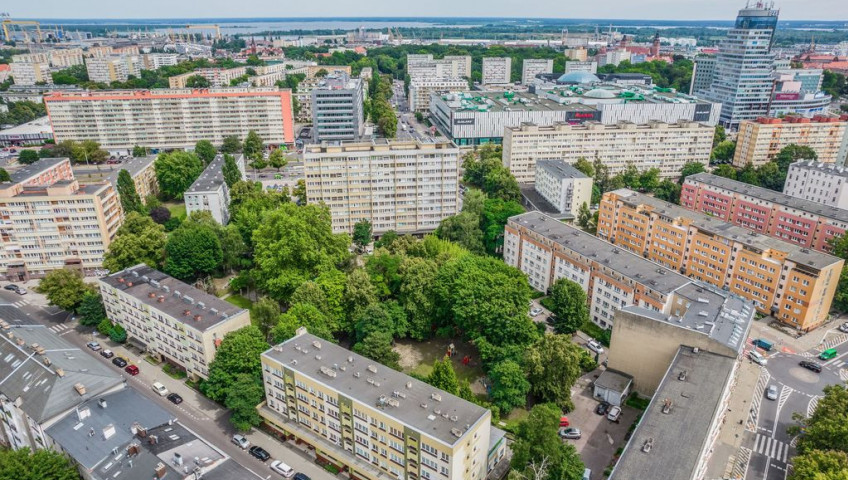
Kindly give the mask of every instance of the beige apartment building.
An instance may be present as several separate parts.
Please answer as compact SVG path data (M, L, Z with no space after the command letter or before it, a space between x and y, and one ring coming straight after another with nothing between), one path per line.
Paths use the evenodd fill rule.
M503 163L521 184L534 182L536 159L559 159L572 164L582 157L590 161L599 159L610 168L610 175L621 173L630 163L642 171L652 168L658 168L662 178L676 178L686 162L698 162L708 166L712 145L714 127L699 123L683 121L671 124L656 121L642 125L626 122L610 125L593 122L576 125L560 122L550 126L540 126L528 123L515 127L505 127L503 141Z
M199 69L180 75L169 77L169 87L173 89L182 89L187 88L186 82L190 77L199 76L205 78L209 83L211 87L229 87L232 80L246 75L246 67L236 67L231 69L215 68L207 68Z
M226 136L234 135L243 139L251 129L257 132L266 144L278 145L294 143L291 90L274 88L172 89L65 92L52 92L45 97L45 102L52 125L56 142L89 139L99 142L104 149L129 151L136 145L159 148L191 148L200 140L208 140L220 145Z
M261 357L266 400L258 409L265 423L277 436L305 443L313 448L318 458L346 470L352 479L363 480L405 479L412 480L483 480L490 466L503 452L503 436L491 424L491 413L485 409L308 333L302 327L296 336L264 352Z
M469 90L468 81L462 78L446 79L435 79L425 78L411 81L409 88L409 110L417 112L427 112L430 108L431 95L436 94L450 92L463 92Z
M50 68L48 62L13 62L10 66L11 75L16 85L34 85L37 83L52 83L52 77L50 73Z
M0 276L11 281L25 281L31 278L40 278L55 269L74 268L90 274L101 267L104 254L122 221L122 212L118 195L109 182L82 185L74 178L69 158L43 159L19 169L11 174L12 181L0 184Z
M352 233L355 223L364 219L371 222L374 233L378 234L393 230L402 234L434 231L443 219L458 213L459 150L448 142L396 141L375 138L372 142L307 145L304 149L304 168L308 203L328 205L334 231Z
M121 325L126 329L129 341L143 347L148 352L184 370L193 378L208 378L209 366L214 359L217 348L226 334L250 325L249 311L238 307L143 264L134 266L99 279L99 286L107 316L113 322Z
M120 169L114 171L107 179L117 189L117 179L121 170L127 170L133 180L137 193L142 200L151 195L158 195L159 191L158 180L155 174L154 163L157 158L155 155L127 159L120 165Z
M471 77L471 56L446 56L441 59L434 59L432 54L409 54L407 57L407 72L410 77L411 81L445 81L449 80L453 81Z
M306 68L306 78L312 78L316 76L319 72L323 70L329 74L343 73L349 76L352 76L351 66L347 65L308 65Z
M482 85L501 85L511 83L511 57L484 57L482 60Z
M113 55L107 56L89 58L86 62L87 73L91 81L100 83L123 82L127 80L129 76L134 76L138 77L143 66L142 57L132 55Z
M647 259L700 281L729 291L753 302L757 310L799 330L808 331L819 326L827 320L844 261L839 258L754 232L711 216L687 210L682 207L625 189L621 189L604 194L600 207L598 226L598 236Z
M845 159L838 158L848 125L848 115L836 116L819 115L812 118L789 116L782 118L759 118L754 121L744 121L740 123L737 138L737 144L733 161L733 165L741 168L748 164L757 167L770 161L785 147L791 144L811 147L818 155L817 161L824 163L841 163Z
M83 50L80 48L69 48L67 49L54 49L49 51L49 62L53 67L62 69L78 65L84 65Z

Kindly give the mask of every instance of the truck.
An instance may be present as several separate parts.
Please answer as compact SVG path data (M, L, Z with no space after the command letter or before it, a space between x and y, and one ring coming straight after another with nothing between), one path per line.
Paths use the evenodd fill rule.
M769 351L773 348L773 343L770 342L764 339L760 338L761 339L757 339L753 340L752 344L756 347L763 349L763 350L768 352Z

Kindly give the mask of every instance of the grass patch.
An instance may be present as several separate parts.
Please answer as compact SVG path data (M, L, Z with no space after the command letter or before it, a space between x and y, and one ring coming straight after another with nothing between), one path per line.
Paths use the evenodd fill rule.
M531 299L537 299L542 297L546 295L544 294L546 293L532 289L531 290Z
M501 420L506 426L499 427L513 434L517 433L517 429L520 422L526 419L529 415L529 411L524 408L514 408L506 417L502 417Z
M160 363L159 361L154 358L150 356L146 356L144 357L145 361L146 361L152 365L158 366Z
M609 333L605 330L590 321L586 321L580 328L580 330L588 335L593 338L601 342L604 346L609 347L610 343Z
M224 300L238 307L250 310L252 308L253 302L249 299L240 295L236 294L232 294L224 299Z
M646 410L650 402L650 399L643 398L639 396L636 392L632 392L624 404L631 407L642 411Z
M183 379L187 377L187 373L185 371L178 368L166 362L162 369L166 374L172 378L179 380Z
M181 203L173 202L167 202L162 204L170 211L172 217L183 219L186 217L186 207L184 203L180 202Z
M328 464L324 466L325 470L333 474L333 475L337 475L340 471L338 468L331 464Z

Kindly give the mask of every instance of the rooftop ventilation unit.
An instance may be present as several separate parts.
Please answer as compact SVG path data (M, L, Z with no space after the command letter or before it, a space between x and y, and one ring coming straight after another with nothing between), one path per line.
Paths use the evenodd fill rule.
M312 342L313 347L319 350L321 349L321 344L318 340Z
M337 374L336 371L333 370L324 366L320 366L320 372L325 375L331 378L335 378Z
M184 302L185 302L188 304L194 304L194 299L191 297L187 295L186 294L183 298Z
M206 306L204 302L197 301L197 305L201 310L205 309Z
M438 402L441 402L442 398L440 394L435 392L431 394L431 399L432 399Z
M372 365L368 365L367 368L367 370L373 373L377 373L377 369L376 366Z
M361 375L360 372L354 372L353 376L356 378L360 378Z

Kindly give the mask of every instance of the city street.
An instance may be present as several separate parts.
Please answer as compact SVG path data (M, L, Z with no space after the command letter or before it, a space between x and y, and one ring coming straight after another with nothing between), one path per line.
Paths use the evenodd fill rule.
M128 349L107 339L88 328L79 326L68 313L54 307L43 306L43 297L32 292L22 296L6 290L0 290L0 317L13 325L42 324L74 345L123 374L111 361L87 348L86 343L97 340L103 348L111 349L116 355L128 358L130 363L139 366L140 373L136 376L125 375L129 386L168 411L184 425L244 466L264 479L283 478L269 469L270 461L263 463L232 443L230 439L235 432L229 423L227 411L189 387L181 380L173 379L162 371L161 365L155 366L146 361L137 349ZM272 458L281 460L299 472L303 472L313 480L328 480L334 476L313 462L304 451L290 443L282 443L257 429L246 435L252 445L260 445L270 453ZM171 392L177 393L185 400L179 405L175 405L154 392L151 387L154 381L162 382Z

